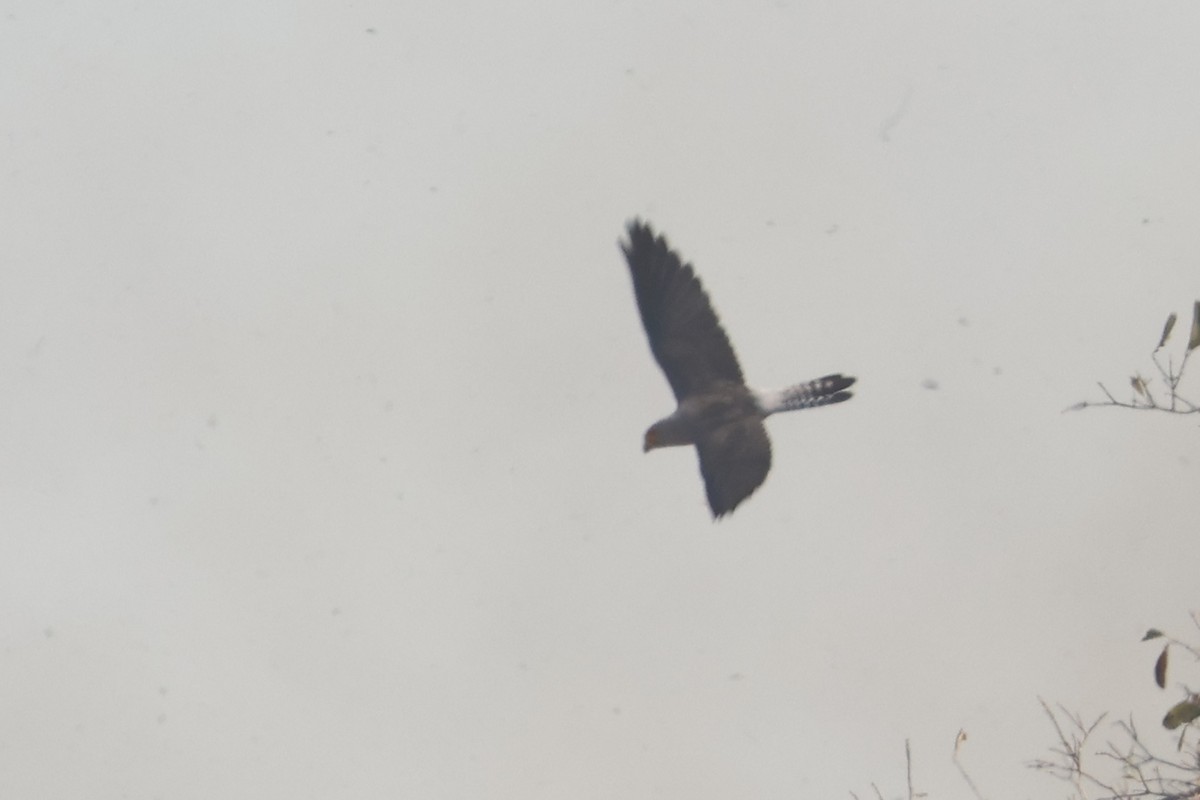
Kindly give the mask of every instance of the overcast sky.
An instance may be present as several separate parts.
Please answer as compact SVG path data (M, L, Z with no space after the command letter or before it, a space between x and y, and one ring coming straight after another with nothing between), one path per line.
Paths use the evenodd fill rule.
M1186 635L1195 606L1200 454L1196 417L1064 408L1145 373L1164 318L1200 297L1200 106L1196 3L1038 2L454 3L30 2L0 4L0 781L0 796L18 798L793 798L904 793L904 739L912 739L916 787L942 799L967 793L949 757L959 729L969 734L961 757L988 798L1062 797L1068 789L1023 767L1053 742L1037 696L1086 713L1131 713L1160 746L1174 746L1157 722L1177 693L1152 686L1154 647L1137 641L1152 624ZM852 402L770 420L776 462L764 486L729 518L711 523L693 451L640 452L643 431L674 404L646 345L617 243L630 217L648 218L698 268L753 384L769 389L839 370L860 379Z

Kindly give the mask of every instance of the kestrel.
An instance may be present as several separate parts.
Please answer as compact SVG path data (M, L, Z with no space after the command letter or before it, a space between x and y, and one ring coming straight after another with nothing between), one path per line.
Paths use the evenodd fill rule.
M662 236L656 236L648 224L636 219L628 225L629 243L621 243L632 277L638 308L653 354L671 386L677 402L676 412L654 423L645 433L644 452L661 447L691 445L696 447L707 496L714 520L731 512L762 484L771 466L771 444L762 420L774 413L816 407L846 401L853 395L847 389L857 380L837 373L768 393L748 388L731 344L692 266L683 262Z

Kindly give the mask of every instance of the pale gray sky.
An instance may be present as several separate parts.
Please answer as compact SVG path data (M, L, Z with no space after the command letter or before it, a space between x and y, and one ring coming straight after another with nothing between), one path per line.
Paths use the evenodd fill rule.
M779 798L903 792L903 740L913 740L917 788L939 798L965 796L949 755L959 728L970 734L962 756L988 797L1060 797L1066 788L1022 767L1052 742L1037 695L1086 712L1130 712L1154 734L1168 699L1149 682L1154 651L1136 641L1150 624L1186 632L1195 593L1198 442L1195 418L1063 409L1143 370L1165 315L1200 298L1200 112L1196 4L1079 2L455 3L116 2L7 2L0 17L0 367L0 796L32 798ZM860 377L853 402L771 420L776 464L764 487L729 519L711 524L692 452L640 453L642 431L673 404L645 343L616 241L630 216L648 217L698 267L753 382L768 388L838 370Z

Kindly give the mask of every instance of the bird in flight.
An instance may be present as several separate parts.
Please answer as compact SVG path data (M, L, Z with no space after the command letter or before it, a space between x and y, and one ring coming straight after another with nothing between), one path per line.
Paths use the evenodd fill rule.
M760 486L771 467L771 446L763 421L773 413L823 406L848 400L853 394L846 390L857 380L837 373L768 393L748 388L731 344L692 266L681 261L662 235L657 236L648 224L636 219L628 224L628 242L620 242L632 276L637 304L652 353L667 378L678 404L674 413L654 423L645 433L644 452L661 447L692 445L696 447L707 496L714 520L731 512Z

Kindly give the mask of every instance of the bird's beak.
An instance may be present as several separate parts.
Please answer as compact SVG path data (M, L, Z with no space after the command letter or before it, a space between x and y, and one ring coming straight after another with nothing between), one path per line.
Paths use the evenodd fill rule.
M643 453L646 453L653 449L657 446L657 438L653 431L647 431L644 438L643 449Z

